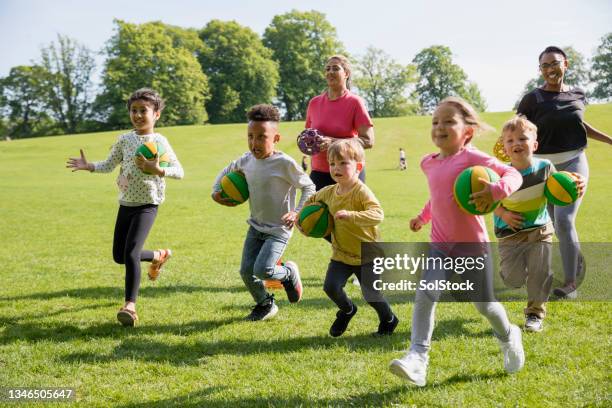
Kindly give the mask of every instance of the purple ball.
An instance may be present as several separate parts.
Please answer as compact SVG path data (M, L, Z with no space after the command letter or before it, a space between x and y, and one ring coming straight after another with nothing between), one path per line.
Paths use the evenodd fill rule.
M301 152L307 155L313 155L319 153L321 150L321 144L323 140L317 129L307 128L300 133L297 138L297 143L299 148Z

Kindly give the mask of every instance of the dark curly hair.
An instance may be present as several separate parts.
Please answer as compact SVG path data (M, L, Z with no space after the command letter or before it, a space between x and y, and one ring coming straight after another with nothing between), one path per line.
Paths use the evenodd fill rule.
M155 90L148 88L142 88L133 92L130 96L127 102L127 106L128 110L130 110L132 103L138 100L141 100L150 103L153 107L155 111L161 111L164 109L165 105L164 101L161 97Z
M555 46L548 46L541 52L538 59L539 62L544 54L553 53L559 54L562 55L567 61L567 56L565 52L560 48Z
M247 113L247 117L248 121L254 121L263 122L267 121L278 122L280 121L280 115L279 111L275 106L267 104L259 104L251 107Z

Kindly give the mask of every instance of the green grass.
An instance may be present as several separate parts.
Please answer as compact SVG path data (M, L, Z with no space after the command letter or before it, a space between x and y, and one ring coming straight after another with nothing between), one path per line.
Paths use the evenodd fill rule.
M4 165L0 185L0 229L4 241L0 253L0 386L76 388L78 406L163 407L328 406L611 406L610 304L605 302L551 303L544 333L523 336L527 359L525 369L516 375L505 376L498 346L486 321L468 304L439 304L427 388L412 389L386 371L389 362L408 347L412 303L392 304L402 323L391 338L376 339L369 336L378 323L374 312L362 300L358 288L348 284L349 295L362 307L345 336L334 340L326 334L336 311L321 289L330 251L327 243L295 234L284 257L299 262L306 287L304 301L290 306L282 293L278 293L280 312L274 320L257 323L242 322L252 302L238 275L241 248L246 230L247 205L229 209L215 204L208 195L217 171L246 150L245 125L161 128L170 140L185 169L185 180L168 182L167 198L145 247L172 247L175 255L156 284L143 280L138 305L141 324L134 330L119 327L114 317L123 300L123 267L112 263L111 244L117 207L114 175L71 173L64 167L66 159L83 147L90 161L104 158L119 132L40 138L0 143L0 153ZM428 241L428 229L415 234L408 231L407 222L427 200L427 184L418 166L421 156L435 149L429 139L430 117L413 117L376 120L376 147L367 154L368 183L382 202L386 217L381 229L385 241ZM612 226L608 204L612 199L611 146L591 141L588 151L591 174L589 189L577 221L582 242L612 242ZM590 106L585 119L598 128L612 134L612 105ZM282 139L279 148L299 159L295 138L302 123L281 124ZM505 303L511 321L521 324L523 303ZM499 129L510 113L485 114L484 119ZM399 147L406 149L409 169L405 172L396 171ZM475 143L488 152L496 135L486 135Z

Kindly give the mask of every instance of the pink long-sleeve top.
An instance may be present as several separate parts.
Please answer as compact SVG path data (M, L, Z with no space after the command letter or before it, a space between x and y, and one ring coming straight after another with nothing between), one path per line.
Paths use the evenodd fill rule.
M453 196L453 190L454 182L460 172L468 167L478 165L488 167L500 175L500 180L491 186L492 197L496 201L501 200L516 191L522 185L522 177L517 170L474 148L468 147L451 156L440 158L440 153L435 153L425 156L421 162L421 168L427 177L430 193L430 198L418 216L425 224L432 220L431 237L431 242L489 242L484 217L469 214L460 209Z

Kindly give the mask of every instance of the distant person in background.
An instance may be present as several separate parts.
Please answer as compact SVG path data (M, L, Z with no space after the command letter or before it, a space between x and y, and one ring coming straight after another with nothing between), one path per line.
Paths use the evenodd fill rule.
M545 84L524 95L517 109L517 113L525 116L538 127L537 137L538 147L535 153L536 158L551 160L557 170L580 173L588 183L589 171L587 159L584 151L587 146L587 137L610 144L612 140L609 136L591 126L583 120L586 102L585 93L582 89L572 88L564 82L564 76L569 66L566 54L561 48L549 46L539 55L539 68ZM583 266L578 235L575 226L575 220L582 200L581 196L575 203L564 207L549 205L548 210L554 222L555 232L559 241L564 273L564 285L552 291L557 297L576 298L577 277Z
M301 164L302 168L304 171L305 173L308 169L308 165L306 161L308 156L304 155L303 154Z
M327 158L327 148L335 139L350 138L356 138L364 149L372 148L374 141L374 133L373 124L362 99L350 91L351 65L347 58L341 55L335 55L328 59L325 69L327 89L321 94L310 100L307 110L305 128L316 128L324 139L323 150L311 157L311 171L310 176L316 186L317 191L324 187L335 183L330 175L329 164ZM365 167L359 174L360 181L365 182Z
M406 165L406 158L405 151L400 146L399 151L399 167L400 171L405 170L406 170L407 166Z

